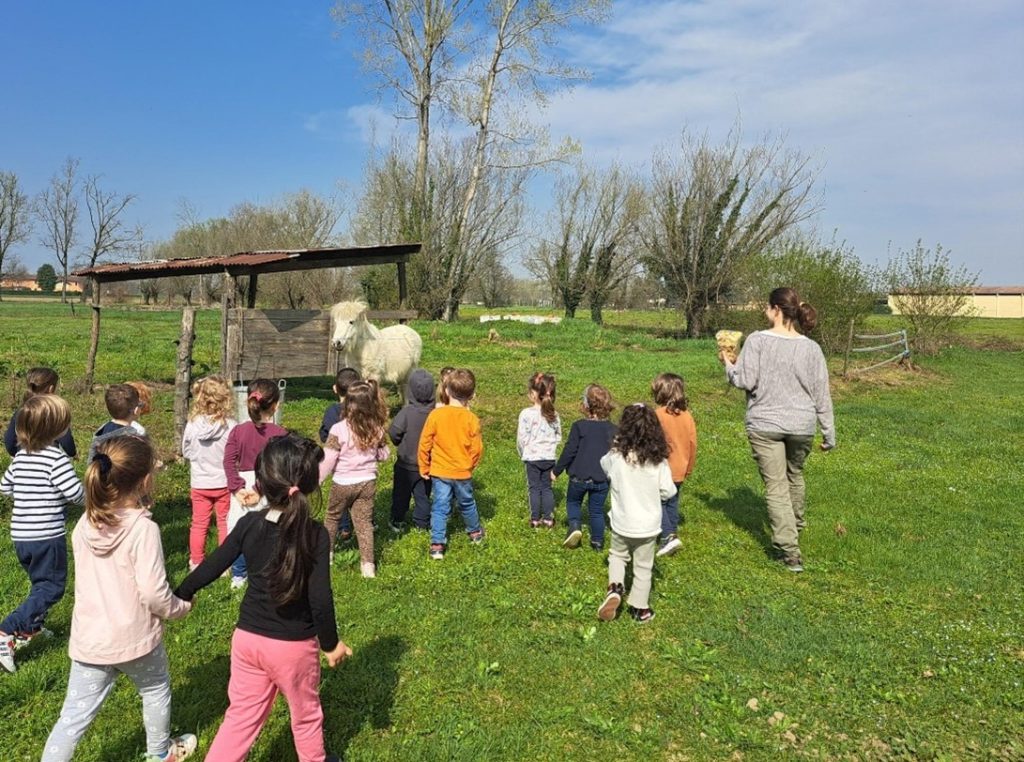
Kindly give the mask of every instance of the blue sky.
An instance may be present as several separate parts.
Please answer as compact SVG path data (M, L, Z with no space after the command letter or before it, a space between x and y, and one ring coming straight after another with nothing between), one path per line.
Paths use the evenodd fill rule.
M990 285L1024 284L1024 5L1017 0L977 0L973 2L846 0L717 0L705 2L615 2L607 25L563 37L565 55L594 74L592 81L555 97L540 117L556 136L573 135L591 161L647 165L655 147L676 145L682 127L723 138L739 114L747 138L784 133L788 147L806 152L820 165L824 207L815 225L828 236L835 229L866 262L885 261L887 248L940 243ZM128 217L144 225L150 239L166 238L175 229L181 200L186 199L205 217L224 215L240 201L268 202L301 188L331 195L341 184L355 190L374 130L379 137L392 127L389 103L380 101L353 55L354 47L329 17L330 2L174 2L32 3L7 1L3 12L8 79L0 119L0 169L17 172L26 191L39 192L68 155L81 158L80 174L101 174L103 187L139 196ZM34 238L14 251L32 270L50 257ZM539 190L532 202L543 211L547 201Z

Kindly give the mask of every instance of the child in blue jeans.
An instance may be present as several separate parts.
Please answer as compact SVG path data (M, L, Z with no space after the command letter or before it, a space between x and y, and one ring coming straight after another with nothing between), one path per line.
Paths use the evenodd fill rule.
M584 390L581 407L586 418L572 424L567 442L551 474L552 481L564 471L568 471L569 483L566 494L568 533L562 545L567 548L577 548L582 540L581 513L583 499L587 498L591 547L596 551L602 550L605 530L605 501L610 487L599 461L609 450L618 428L608 420L614 406L608 389L592 383Z

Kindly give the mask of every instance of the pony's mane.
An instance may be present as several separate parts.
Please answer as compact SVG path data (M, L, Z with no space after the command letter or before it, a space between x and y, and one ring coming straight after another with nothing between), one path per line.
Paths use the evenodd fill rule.
M331 309L330 312L332 319L339 321L354 321L363 313L368 309L368 304L360 300L336 303Z

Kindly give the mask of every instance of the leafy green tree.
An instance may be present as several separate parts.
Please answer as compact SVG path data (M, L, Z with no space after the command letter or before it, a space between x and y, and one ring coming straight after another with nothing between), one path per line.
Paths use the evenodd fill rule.
M39 267L36 274L36 282L39 286L40 290L45 293L53 293L55 289L58 280L55 269L51 264L47 263Z
M31 208L29 197L19 189L19 178L14 172L0 172L0 277L6 277L16 269L19 264L13 253L5 266L5 261L12 245L27 241L32 229Z

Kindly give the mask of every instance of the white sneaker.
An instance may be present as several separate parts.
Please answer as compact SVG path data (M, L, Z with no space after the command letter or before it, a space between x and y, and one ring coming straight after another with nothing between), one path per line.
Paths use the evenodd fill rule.
M147 762L179 762L191 756L197 748L197 739L195 735L191 734L183 734L183 735L171 738L168 749L164 756L149 755L145 758Z
M230 587L232 590L239 589L245 586L247 581L247 577L235 576L231 576Z
M11 673L15 673L17 669L14 659L15 643L15 639L13 635L4 634L0 636L0 665L6 670Z
M42 626L39 630L33 633L18 633L14 634L14 650L17 651L28 647L37 638L43 641L47 640L53 637L53 632Z
M662 542L656 552L656 556L660 557L665 556L671 556L681 548L682 544L676 535L670 535L666 540Z
M375 569L375 564L372 562L364 562L360 565L362 576L365 578L376 578Z
M188 565L189 571L190 573L194 571L199 565L199 564L189 561Z

